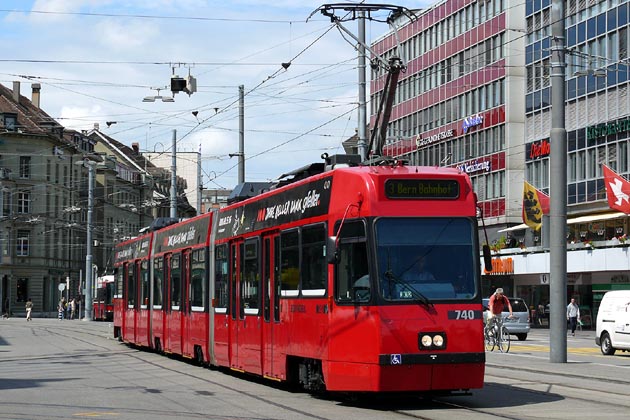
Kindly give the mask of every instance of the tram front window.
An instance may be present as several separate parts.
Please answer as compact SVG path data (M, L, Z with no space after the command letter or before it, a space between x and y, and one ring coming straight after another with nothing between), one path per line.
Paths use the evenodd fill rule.
M427 303L436 300L470 299L474 296L476 288L476 268L479 258L474 252L475 228L472 220L467 218L380 218L376 224L376 237L379 291L385 300L396 301L421 301Z

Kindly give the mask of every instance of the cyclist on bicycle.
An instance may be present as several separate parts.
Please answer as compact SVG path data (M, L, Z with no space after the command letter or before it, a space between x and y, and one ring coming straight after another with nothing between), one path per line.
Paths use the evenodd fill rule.
M494 317L497 316L500 318L502 313L505 306L507 306L509 310L509 317L512 318L513 314L512 308L510 302L508 298L504 296L502 288L497 288L494 294L490 296L488 305L489 309L488 320L488 326L492 322Z

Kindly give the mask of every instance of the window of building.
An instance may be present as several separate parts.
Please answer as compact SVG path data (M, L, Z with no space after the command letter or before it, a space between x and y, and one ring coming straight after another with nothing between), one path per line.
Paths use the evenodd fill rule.
M17 127L17 114L9 113L5 113L4 116L4 126L7 131L16 131Z
M16 256L29 256L30 231L26 230L18 230L16 238Z
M31 174L31 157L29 156L20 156L19 177L22 179L26 179L30 178Z
M28 191L19 191L17 194L17 213L20 214L29 214L30 212L30 205L31 201L30 196L30 192Z
M16 301L19 302L26 302L28 298L28 279L26 278L18 278L17 280Z

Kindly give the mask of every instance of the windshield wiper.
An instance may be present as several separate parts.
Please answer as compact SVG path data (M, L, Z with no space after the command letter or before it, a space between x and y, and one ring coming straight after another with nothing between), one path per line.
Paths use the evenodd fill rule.
M423 294L418 290L412 286L396 277L391 270L387 270L384 274L387 279L401 286L411 293L414 298L422 304L429 308L434 306L432 302Z

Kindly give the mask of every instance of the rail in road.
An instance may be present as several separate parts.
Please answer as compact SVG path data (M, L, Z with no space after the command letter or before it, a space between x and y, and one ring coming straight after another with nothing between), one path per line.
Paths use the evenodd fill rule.
M375 419L384 420L423 419L444 420L456 417L460 420L500 419L524 419L627 418L630 407L630 354L622 353L612 356L602 356L594 342L594 333L585 331L568 338L568 363L550 363L548 330L533 331L525 342L514 341L510 353L488 352L485 385L468 396L424 396L374 397L351 400L336 395L324 397L292 392L267 381L257 381L247 377L204 368L121 344L112 338L110 324L78 321L37 320L27 323L22 319L0 320L0 419L63 418L94 418L124 420L223 419L336 419L353 420Z

